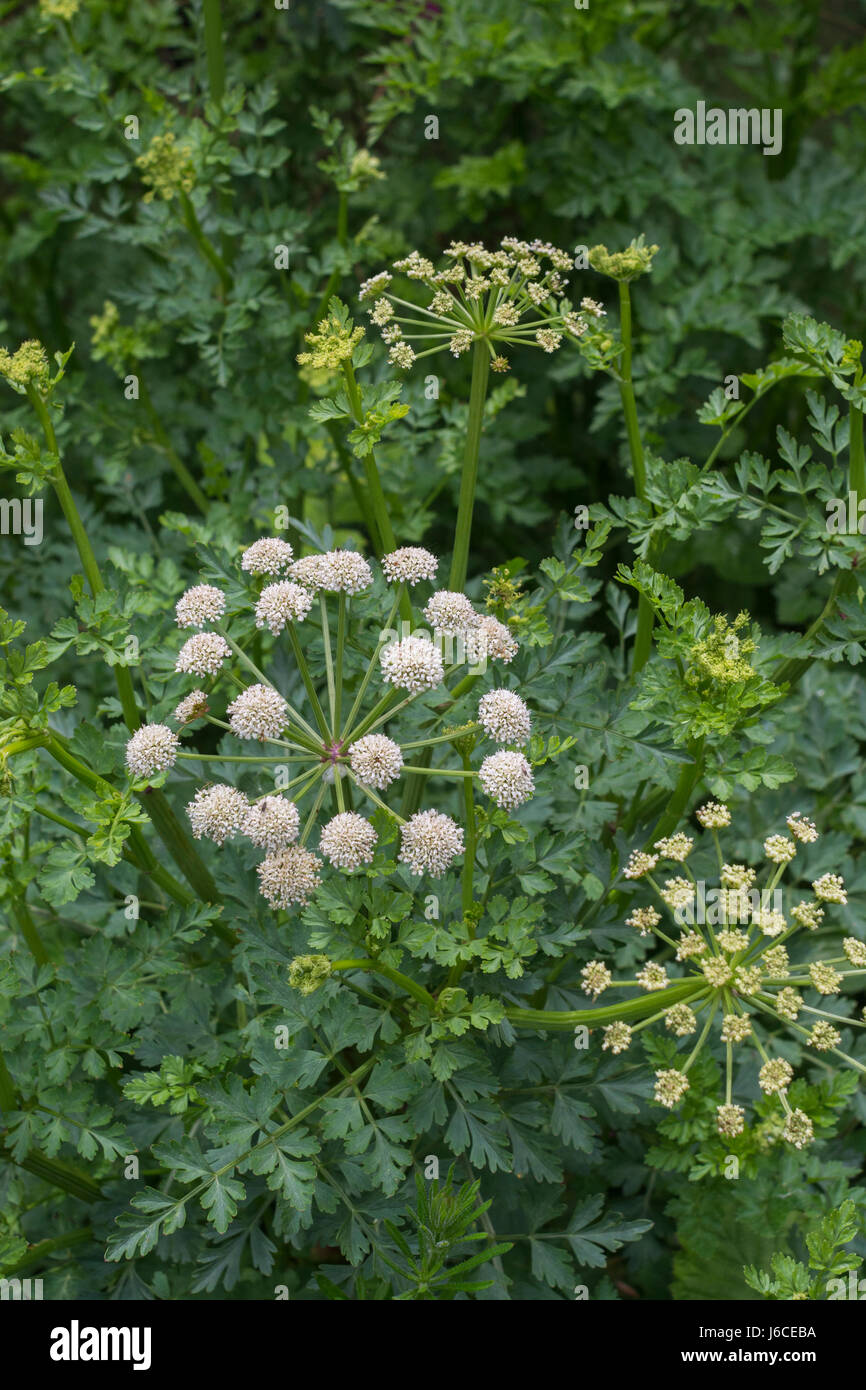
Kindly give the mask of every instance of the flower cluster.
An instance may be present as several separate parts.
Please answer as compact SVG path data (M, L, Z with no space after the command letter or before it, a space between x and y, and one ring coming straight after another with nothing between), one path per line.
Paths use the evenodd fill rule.
M48 358L44 346L36 339L23 342L15 352L10 354L6 348L0 348L0 376L4 377L18 392L23 392L31 383L42 389L48 384L50 370Z
M299 773L279 788L256 795L230 783L207 783L198 788L186 809L194 837L221 845L238 836L265 853L257 869L261 893L276 910L305 905L320 884L323 861L348 873L372 864L381 832L358 809L368 802L399 827L398 860L413 873L441 877L464 852L464 830L448 813L425 808L404 821L380 796L408 770L446 779L477 778L483 792L498 806L512 811L535 791L532 767L524 752L533 727L529 709L516 691L497 686L480 696L476 721L429 736L438 750L460 742L463 765L458 771L445 763L414 769L406 749L424 747L424 739L403 746L379 727L406 705L443 685L449 675L443 654L457 638L472 656L508 665L518 646L506 625L477 612L464 593L434 589L422 611L430 628L395 636L387 626L372 650L364 679L343 677L347 643L362 650L363 625L353 628L355 598L374 586L374 574L366 558L346 548L296 558L290 545L279 538L263 537L242 551L240 567L255 588L249 599L256 626L277 638L286 633L310 707L304 712L294 707L228 634L227 596L211 582L188 588L175 605L179 629L198 629L181 645L174 668L208 683L184 696L173 711L178 732L162 722L143 726L129 739L125 755L129 772L139 784L168 772L177 760L299 764ZM391 620L407 587L435 580L439 560L421 547L403 547L382 558L385 581L398 586ZM181 739L204 720L252 746L251 752L207 755L186 750ZM483 737L500 746L474 770L466 767L466 753ZM215 690L226 677L236 682L222 720L214 716ZM326 796L333 801L334 814L319 827L318 854L307 846ZM327 691L317 690L307 654L321 642L315 663L327 673ZM365 712L365 697L378 669L383 689ZM230 664L232 659L253 678L244 686ZM338 605L336 624L327 618L329 598Z
M777 1097L784 1114L783 1137L799 1149L812 1139L812 1122L802 1110L791 1107L787 1094L795 1073L787 1059L768 1055L774 1033L782 1026L818 1053L831 1052L862 1072L866 1067L839 1049L843 1027L865 1027L864 1021L824 1009L825 998L839 996L847 978L866 974L866 944L853 936L843 938L841 955L828 956L798 949L792 962L788 945L798 933L815 933L823 920L825 903L843 905L848 901L844 883L840 875L827 872L811 882L811 896L799 896L792 887L785 897L779 883L801 846L819 838L815 824L796 811L787 818L787 834L773 833L764 838L765 879L758 887L759 871L752 866L724 860L717 832L732 823L727 806L710 801L696 811L697 822L713 836L720 869L717 889L696 880L686 863L694 848L694 838L682 832L657 841L651 848L632 852L624 870L625 878L647 882L664 912L653 906L634 906L625 922L645 938L655 934L671 948L686 973L670 980L663 965L650 961L638 972L635 981L614 981L606 966L596 960L583 969L583 988L595 1000L606 990L624 984L658 994L657 1003L638 1024L613 1023L604 1028L603 1048L617 1054L625 1050L639 1030L661 1019L676 1038L689 1037L700 1029L699 1038L680 1066L657 1071L656 1102L671 1109L689 1090L688 1073L716 1022L727 1054L725 1101L717 1107L717 1132L730 1139L745 1130L746 1109L731 1102L735 1063L742 1047L754 1049L758 1063L758 1085L765 1096ZM676 866L678 871L662 877L665 864Z
M389 350L389 362L400 368L409 368L419 358L447 349L456 357L463 355L478 341L488 344L492 371L505 372L510 362L495 345L536 347L549 354L555 352L565 339L575 341L595 332L605 311L592 299L584 298L578 311L563 296L568 283L565 275L574 267L571 255L549 243L505 237L494 251L479 243L452 242L445 252L446 264L437 271L432 262L415 251L393 264L394 273L421 283L431 298L422 306L399 297L392 291L393 275L383 271L360 285L360 298L371 302L368 312Z
M180 193L188 194L194 186L195 176L191 150L189 146L178 146L173 132L169 131L152 139L146 152L136 159L136 165L141 169L142 179L148 189L143 200L148 203L157 196L168 202Z

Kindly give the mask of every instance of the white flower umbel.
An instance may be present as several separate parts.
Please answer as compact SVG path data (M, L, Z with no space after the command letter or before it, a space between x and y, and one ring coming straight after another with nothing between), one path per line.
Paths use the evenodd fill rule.
M356 552L346 549L328 551L325 557L327 568L322 570L323 577L321 587L333 591L341 591L349 595L358 594L373 584L373 575L369 564L364 557Z
M351 770L362 784L378 790L383 790L399 777L404 761L399 745L384 735L374 733L364 736L350 746L349 753Z
M404 547L384 556L381 563L384 574L388 581L392 583L403 581L413 587L422 580L434 581L436 576L439 560L429 551L420 547Z
M241 558L242 569L253 574L263 574L276 575L284 571L292 561L293 553L292 545L282 539L266 537L258 540L244 551Z
M297 583L315 592L325 589L334 589L338 587L333 573L329 556L324 554L316 554L303 557L292 564L290 572L291 578Z
M515 693L506 689L497 689L489 692L482 697L479 703L478 719L486 733L497 742L524 745L530 736L531 721L528 708L523 700Z
M438 635L458 636L478 625L479 618L465 594L448 590L438 590L431 597L423 610L425 619Z
M178 655L175 668L177 672L190 673L200 677L217 674L225 661L231 654L229 646L221 635L209 632L202 632L194 635L185 642Z
M289 716L286 702L273 687L255 683L242 692L228 707L230 728L238 737L260 740L280 737Z
M731 814L727 806L713 801L710 801L696 811L696 816L701 825L707 829L718 829L727 827L731 822Z
M787 819L787 824L794 837L803 843L813 843L820 837L815 823L802 815L799 811L794 811Z
M184 725L196 719L204 717L209 710L207 693L201 690L194 690L180 701L174 710L173 717L178 724Z
M530 799L534 791L534 781L531 767L523 754L507 750L502 750L484 759L479 770L479 778L486 794L502 808L513 809Z
M279 795L268 795L251 805L242 824L242 833L257 847L273 853L295 842L298 838L300 818L297 806L286 797Z
M201 629L210 623L216 622L225 613L226 601L222 592L213 585L203 584L191 588L185 592L176 604L176 620L179 627L184 628L194 627Z
M306 905L321 882L320 874L321 860L313 853L298 845L292 845L282 850L268 855L257 868L262 896L275 908L287 908L298 905Z
M359 814L350 811L337 814L322 829L320 840L320 851L333 866L345 869L353 869L372 861L374 848L378 838L377 833L372 825Z
M413 873L420 875L426 873L434 877L441 877L464 849L463 830L450 816L432 810L415 813L402 828L399 861L408 865Z
M236 788L224 783L199 789L186 809L190 821L193 834L196 839L207 838L219 845L240 831L249 809L249 803L245 794Z
M167 770L175 763L179 747L179 737L167 726L160 723L141 726L126 743L126 763L130 772L137 778L150 777Z
M278 635L284 628L288 622L302 622L310 611L313 599L309 590L292 581L282 581L265 586L260 595L255 610L256 628L267 627L273 635Z
M507 626L491 615L482 615L475 626L467 629L463 635L466 660L469 665L476 665L485 660L496 660L509 664L518 650L518 643Z
M383 678L387 683L414 693L435 688L444 680L444 666L439 648L428 639L409 636L399 640L391 642L382 649L380 659Z

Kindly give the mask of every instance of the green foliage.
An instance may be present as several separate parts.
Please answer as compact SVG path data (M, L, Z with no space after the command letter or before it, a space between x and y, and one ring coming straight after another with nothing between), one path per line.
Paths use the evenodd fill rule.
M836 1056L786 1042L797 1076L787 1095L813 1122L816 1144L800 1152L783 1143L781 1110L746 1063L736 1077L757 1119L741 1136L721 1136L714 1107L725 1050L710 1041L696 1060L683 1104L668 1114L653 1103L651 1068L680 1065L683 1049L657 1022L621 1057L562 1028L521 1025L514 1011L587 1012L582 967L602 959L618 981L674 952L624 925L636 887L623 873L630 853L679 828L706 795L731 799L738 857L749 860L795 804L820 824L799 882L841 872L849 896L830 931L861 940L866 902L863 530L847 525L849 492L863 492L864 48L826 4L616 0L581 11L545 0L442 0L435 6L347 0L283 11L242 0L223 6L225 93L209 88L201 6L93 0L61 23L34 4L8 7L1 30L4 214L0 220L3 521L0 560L0 1270L44 1274L47 1298L292 1298L321 1301L820 1298L862 1260L863 1095ZM258 894L252 845L193 841L184 810L199 786L223 777L252 797L266 789L243 762L251 744L204 720L183 731L192 760L134 782L123 749L136 721L170 724L180 695L174 603L191 584L217 584L250 656L299 708L306 690L286 640L254 627L239 551L258 535L282 535L300 551L381 549L382 507L399 544L430 547L444 587L471 423L468 363L447 353L398 377L369 328L358 285L413 248L438 261L451 238L496 244L503 235L550 240L576 257L564 297L597 299L606 313L577 351L519 353L485 398L467 593L517 638L519 653L490 677L527 700L535 799L511 811L477 796L472 872L418 882L399 861L397 824L368 807L379 838L371 864L329 875L303 910L272 912ZM464 825L464 785L436 775L476 722L480 685L461 673L406 713L405 736L430 765L401 788L403 818L429 801ZM785 108L783 152L673 144L673 110L706 98L706 72L723 73L738 105ZM390 605L381 580L353 605L343 667L355 691ZM835 1001L846 1055L865 1065L857 976ZM44 539L31 547L10 522L12 502L44 504ZM630 359L643 453L637 460L622 406ZM631 670L639 608L654 619L651 657ZM326 957L309 994L291 986L293 960ZM631 284L632 336L621 320L615 280ZM315 649L312 679L325 689L324 649Z
M813 1228L806 1232L805 1239L808 1252L808 1265L783 1252L774 1253L770 1261L770 1271L747 1267L743 1273L747 1283L766 1298L783 1301L840 1297L837 1289L847 1290L847 1273L859 1268L861 1261L857 1253L844 1248L863 1234L863 1212L856 1209L854 1201L847 1199L837 1210L829 1213Z

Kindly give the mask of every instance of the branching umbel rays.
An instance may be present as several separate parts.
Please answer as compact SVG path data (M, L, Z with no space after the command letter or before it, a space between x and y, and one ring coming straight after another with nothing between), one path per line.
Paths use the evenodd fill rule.
M622 1018L605 1024L603 1048L617 1054L627 1049L638 1031L660 1022L677 1038L698 1038L679 1066L656 1072L655 1100L672 1109L689 1090L688 1074L716 1022L726 1054L724 1102L717 1107L718 1133L732 1137L744 1131L745 1109L733 1101L735 1057L744 1045L754 1047L760 1066L757 1082L765 1095L777 1095L784 1115L783 1137L799 1149L814 1138L810 1117L790 1105L786 1094L795 1073L787 1059L769 1056L770 1030L781 1024L818 1053L829 1053L864 1074L866 1067L840 1049L842 1027L866 1027L863 1021L806 1004L801 990L813 990L820 996L838 996L847 977L866 975L866 945L853 936L844 938L838 956L799 950L810 933L818 944L826 905L847 903L842 877L828 872L811 882L812 894L792 903L786 915L777 904L782 896L778 886L800 843L813 843L819 836L813 823L796 811L787 817L788 834L771 834L763 841L768 871L761 885L754 867L724 860L718 832L732 821L727 806L710 801L696 812L700 824L713 836L718 862L718 886L709 890L694 877L686 862L694 847L693 837L681 832L656 842L651 853L636 850L627 862L625 878L647 882L664 911L653 905L635 907L625 921L643 936L655 935L675 952L675 960L685 968L685 982L669 980L665 966L651 960L631 980L614 980L605 963L592 960L582 970L583 987L594 1000L610 988L637 989L657 996L655 1008L633 1026ZM655 870L663 863L681 866L679 872L659 883ZM799 934L801 939L793 962L785 943Z
M463 593L434 590L423 611L431 630L396 637L391 629L405 587L433 581L439 563L429 551L413 546L386 555L382 569L394 592L390 614L380 613L376 629L356 609L354 601L374 584L373 572L363 555L346 549L294 558L291 546L279 538L262 538L244 551L240 565L260 587L250 598L256 626L287 642L307 698L303 710L290 703L232 635L225 596L215 585L199 584L183 594L175 607L179 627L198 629L182 644L175 670L208 684L185 695L173 713L177 730L159 722L141 727L127 743L126 764L137 783L166 773L178 761L235 764L244 772L274 764L291 766L293 776L275 793L272 767L269 787L254 796L227 782L200 785L187 809L194 836L219 844L240 835L266 853L258 868L261 892L275 909L306 905L320 882L324 858L334 868L350 871L372 862L379 835L372 822L355 809L354 798L369 813L382 812L400 829L399 859L416 875L441 876L464 851L465 829L450 816L430 807L405 819L382 796L406 772L459 781L476 780L498 807L513 809L529 799L535 789L532 768L522 749L530 737L531 715L520 695L504 687L489 689L478 701L477 720L449 729L446 678L465 664L470 684L495 664L508 665L518 646L507 626L489 614L479 614ZM261 750L242 754L204 754L185 749L180 736L202 719ZM428 710L430 734L401 743L384 729L396 732L400 714L436 691L442 711ZM461 751L461 766L412 764L412 754L428 747L444 751L450 743ZM364 675L347 680L346 654L348 642L369 652ZM499 746L474 769L465 766L466 757L484 737ZM313 677L312 645L325 666L324 689ZM213 714L214 698L223 698L227 721ZM319 825L326 803L337 813ZM235 682L231 700L220 688ZM318 829L318 853L308 847Z

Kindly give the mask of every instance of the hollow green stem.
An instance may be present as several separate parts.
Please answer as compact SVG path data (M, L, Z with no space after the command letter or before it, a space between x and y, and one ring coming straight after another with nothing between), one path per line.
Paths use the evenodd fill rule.
M663 991L654 991L651 995L599 1008L568 1011L541 1010L510 1007L506 1009L506 1016L514 1024L522 1027L561 1030L573 1030L574 1026L585 1025L591 1027L603 1026L616 1021L640 1018L659 1009L660 1005L665 1009L676 1003L689 1001L702 992L701 981L696 979L674 984Z
M464 450L455 534L449 582L449 589L462 592L466 582L483 422L489 371L490 355L487 340L477 338L473 346L472 372L466 442Z
M28 1249L25 1255L6 1270L6 1277L13 1277L44 1263L48 1257L58 1252L92 1241L94 1231L88 1226L78 1228L60 1235L39 1241Z
M40 422L49 450L55 455L56 461L51 472L52 484L77 549L88 584L94 597L102 593L105 587L93 549L77 508L63 468L56 436L46 402L34 386L28 385L27 396ZM132 732L139 727L140 720L130 672L125 666L117 665L113 668L125 723Z
M629 284L625 281L619 281L619 292L621 331L623 346L619 377L619 388L634 478L635 497L643 501L646 496L646 468L632 379L632 316ZM637 629L632 656L632 674L637 674L646 662L651 652L654 612L646 597L641 594L639 598Z
M647 841L648 845L660 839L668 837L676 828L686 809L693 792L703 774L703 738L690 749L694 762L682 766L676 785L664 811Z
M208 510L208 501L191 472L183 462L173 445L154 406L144 379L139 377L139 398L150 420L152 433L159 447L166 457L179 482L201 513L206 515Z
M41 966L49 963L50 957L42 941L25 899L11 899L10 908L26 944L37 965Z
M312 754L305 754L298 756L281 756L225 755L212 753L204 754L198 754L181 751L177 753L178 760L190 760L206 762L253 764L266 764L270 763L283 764L308 761Z
M309 669L307 662L293 623L289 622L286 628L298 668L316 721L323 739L327 740L329 736L328 724L321 706Z
M13 1081L2 1052L0 1050L0 1111L16 1110L18 1103L17 1095Z
M354 773L348 767L347 771L352 781L366 797L376 804L378 808L385 812L391 819L396 821L402 825L406 823L403 817L386 804L370 787L360 781Z
M376 534L372 538L379 557L396 549L397 545L374 452L371 447L364 455L363 462L368 493L376 525ZM351 361L346 359L342 365L347 398L354 422L358 427L364 424L364 414L362 398ZM406 621L412 622L412 605L404 589L401 598L401 614Z
M316 775L320 780L320 786L304 827L300 840L301 847L305 845L313 828L314 823L326 791L327 785L322 774L322 770L318 770ZM316 777L312 777L296 797L296 802L314 784Z
M320 594L320 606L322 629L330 719L330 727L334 732L335 738L338 726L336 712L336 698L334 668L327 609L327 602L324 594Z
M227 266L203 230L189 196L186 192L180 191L178 195L183 221L186 228L204 259L211 265L219 279L224 293L228 293L232 286L232 276Z
M384 634L392 630L392 625L396 615L405 586L401 583L393 603L387 621L374 651L371 656L361 683L355 697L349 714L342 729L341 738L345 741L352 729L353 723L361 706L368 687L378 663L379 652L384 640Z
M225 67L220 0L203 0L205 43L210 94L214 102L218 105L222 103L225 85Z
M37 1150L31 1151L22 1159L16 1159L7 1148L0 1146L0 1156L51 1185L86 1202L98 1201L102 1195L101 1189L95 1181L72 1166L56 1158L49 1158Z
M431 1009L435 1008L435 999L427 990L409 977L377 960L360 958L332 961L331 966L332 972L354 969L358 969L379 974Z
M341 724L343 681L343 666L346 634L347 598L345 592L341 590L339 594L338 605L338 616L336 660L335 711L333 725L334 738L338 737Z
M384 721L396 709L398 692L391 687L386 693L367 714L356 728L349 728L346 737L355 741L369 731L374 725Z
M150 816L159 835L174 860L197 894L205 901L216 901L218 894L214 881L195 851L192 843L160 790L152 788L138 795L138 799ZM48 730L44 742L45 750L78 780L103 797L115 799L114 788L68 751L56 732ZM189 904L192 900L189 895L158 862L139 827L133 825L128 840L130 850L155 881L176 900Z
M681 1070L685 1075L696 1059L705 1041L718 1008L718 997L713 999L706 1021L696 1044L683 1066Z
M276 689L272 683L227 632L222 625L214 623L214 628L224 639L230 648L238 658L256 677L258 682L272 689ZM287 700L285 702L290 719L312 739L314 748L318 748L318 740L316 732L291 705Z

